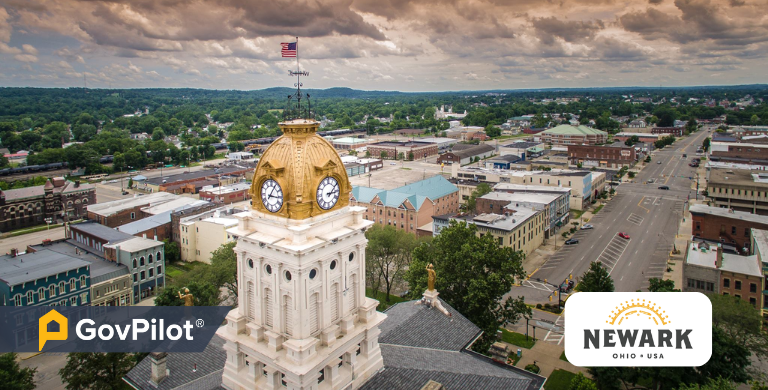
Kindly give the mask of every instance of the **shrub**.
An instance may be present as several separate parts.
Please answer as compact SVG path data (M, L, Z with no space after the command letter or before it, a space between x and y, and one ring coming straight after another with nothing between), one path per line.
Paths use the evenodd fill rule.
M540 372L540 368L536 365L532 364L529 364L525 366L525 370L533 373L537 374Z
M542 307L542 304L538 303L537 305L536 303L536 308L539 309L543 308Z

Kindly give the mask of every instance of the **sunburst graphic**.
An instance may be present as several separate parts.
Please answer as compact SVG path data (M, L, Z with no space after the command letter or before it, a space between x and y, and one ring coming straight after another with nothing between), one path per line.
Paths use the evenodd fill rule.
M666 325L670 323L669 317L661 308L651 301L647 301L644 299L631 299L622 303L613 310L612 310L607 323L611 325L618 325L634 316L652 320L657 325Z

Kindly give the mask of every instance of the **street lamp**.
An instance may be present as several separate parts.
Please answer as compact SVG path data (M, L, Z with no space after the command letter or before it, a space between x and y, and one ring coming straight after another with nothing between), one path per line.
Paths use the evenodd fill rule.
M51 217L47 217L46 216L45 221L47 225L47 230L51 229L50 228L50 224L54 221L53 220Z

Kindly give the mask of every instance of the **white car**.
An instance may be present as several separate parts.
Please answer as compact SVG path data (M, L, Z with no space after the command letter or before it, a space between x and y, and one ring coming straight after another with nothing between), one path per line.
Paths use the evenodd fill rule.
M588 224L584 224L581 228L581 230L587 230L595 228L592 226L594 225Z
M391 162L391 163L389 164L393 166L397 164L395 162Z

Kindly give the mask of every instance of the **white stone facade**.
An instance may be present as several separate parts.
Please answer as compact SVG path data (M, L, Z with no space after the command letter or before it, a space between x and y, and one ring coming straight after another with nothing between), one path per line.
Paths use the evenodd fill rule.
M223 386L229 389L357 389L384 366L378 343L379 326L386 316L376 311L378 301L365 297L365 252L367 241L363 232L373 223L363 219L364 207L345 207L333 212L299 221L253 211L234 215L240 221L238 226L227 231L239 239L235 251L238 257L238 307L229 313L227 326L218 332L226 341L227 359L223 375Z

